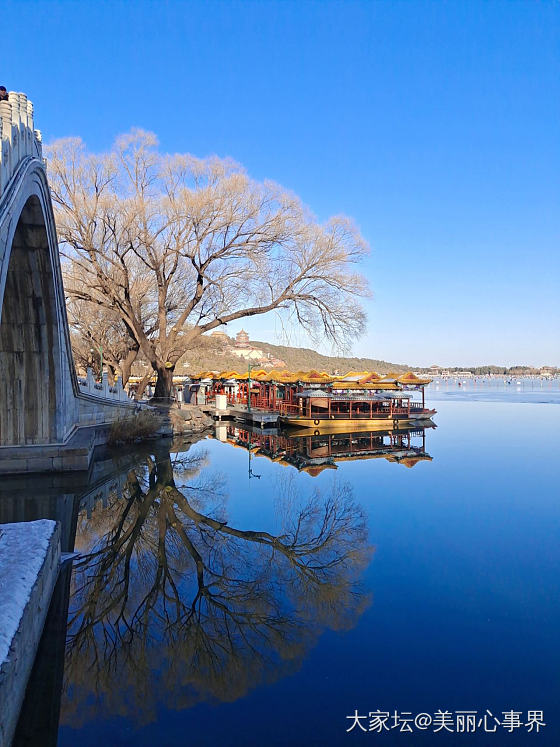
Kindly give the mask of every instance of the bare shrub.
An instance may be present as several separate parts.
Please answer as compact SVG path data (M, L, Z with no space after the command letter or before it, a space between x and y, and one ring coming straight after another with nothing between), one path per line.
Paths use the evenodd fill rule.
M136 414L116 420L112 423L108 439L108 444L130 443L140 439L144 439L154 435L161 426L161 419L154 411L143 410Z

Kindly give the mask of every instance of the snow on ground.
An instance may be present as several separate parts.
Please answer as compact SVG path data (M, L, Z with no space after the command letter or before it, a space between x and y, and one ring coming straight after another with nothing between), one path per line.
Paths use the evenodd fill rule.
M36 520L38 521L0 525L0 664L6 660L12 640L17 630L32 589L47 553L50 539L56 527L56 522L49 520Z

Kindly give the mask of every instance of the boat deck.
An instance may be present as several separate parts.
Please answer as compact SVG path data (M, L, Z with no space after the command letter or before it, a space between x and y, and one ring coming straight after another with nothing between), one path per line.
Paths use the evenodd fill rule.
M276 411L253 407L249 410L247 406L239 404L233 405L228 404L227 410L219 410L210 405L202 406L202 410L219 421L228 420L233 420L254 425L263 428L283 424L293 428L308 429L325 429L330 432L356 428L372 430L377 430L407 428L419 423L430 423L431 417L435 414L435 410L412 411L408 416L403 413L395 414L392 418L387 415L370 418L364 417L349 418L344 416L333 416L329 419L321 417L313 418L297 415L286 415Z
M279 421L280 413L276 411L265 410L252 407L249 411L245 405L228 405L227 411L219 411L214 407L208 406L203 409L219 420L234 420L255 425L259 425L262 428L269 426L276 426Z

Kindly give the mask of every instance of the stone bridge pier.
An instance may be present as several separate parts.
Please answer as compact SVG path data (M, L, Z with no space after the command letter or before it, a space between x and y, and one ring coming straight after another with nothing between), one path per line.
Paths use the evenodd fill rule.
M106 382L97 386L90 380L80 383L76 376L71 350L55 224L40 133L34 129L33 106L24 94L11 91L8 100L0 103L0 473L32 472L87 469L94 447L105 440L110 423L133 412L139 406L129 401L121 386L109 389Z

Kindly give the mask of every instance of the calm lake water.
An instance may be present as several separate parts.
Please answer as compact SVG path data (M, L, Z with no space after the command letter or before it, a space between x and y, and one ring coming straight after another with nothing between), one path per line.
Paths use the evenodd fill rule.
M560 744L559 679L560 664L558 426L560 396L557 383L522 394L505 385L493 395L456 387L430 387L427 402L435 402L437 427L403 440L365 436L312 443L259 442L258 436L229 432L239 445L208 438L173 454L163 449L119 455L120 466L91 478L88 488L50 485L50 511L65 511L75 527L75 549L82 555L62 580L20 727L19 744L100 745L339 745L355 743L390 744ZM524 724L531 710L543 711L545 726L530 733L526 726L484 734L483 715L489 728L508 711L517 711ZM454 733L433 728L399 731L408 718L450 711ZM364 732L347 717L357 712L369 730L368 712L390 712L389 730ZM477 711L475 733L456 733L459 710ZM39 694L50 676L49 699L58 687L60 710L58 733L52 725L58 697L47 707ZM352 448L353 459L338 459Z

